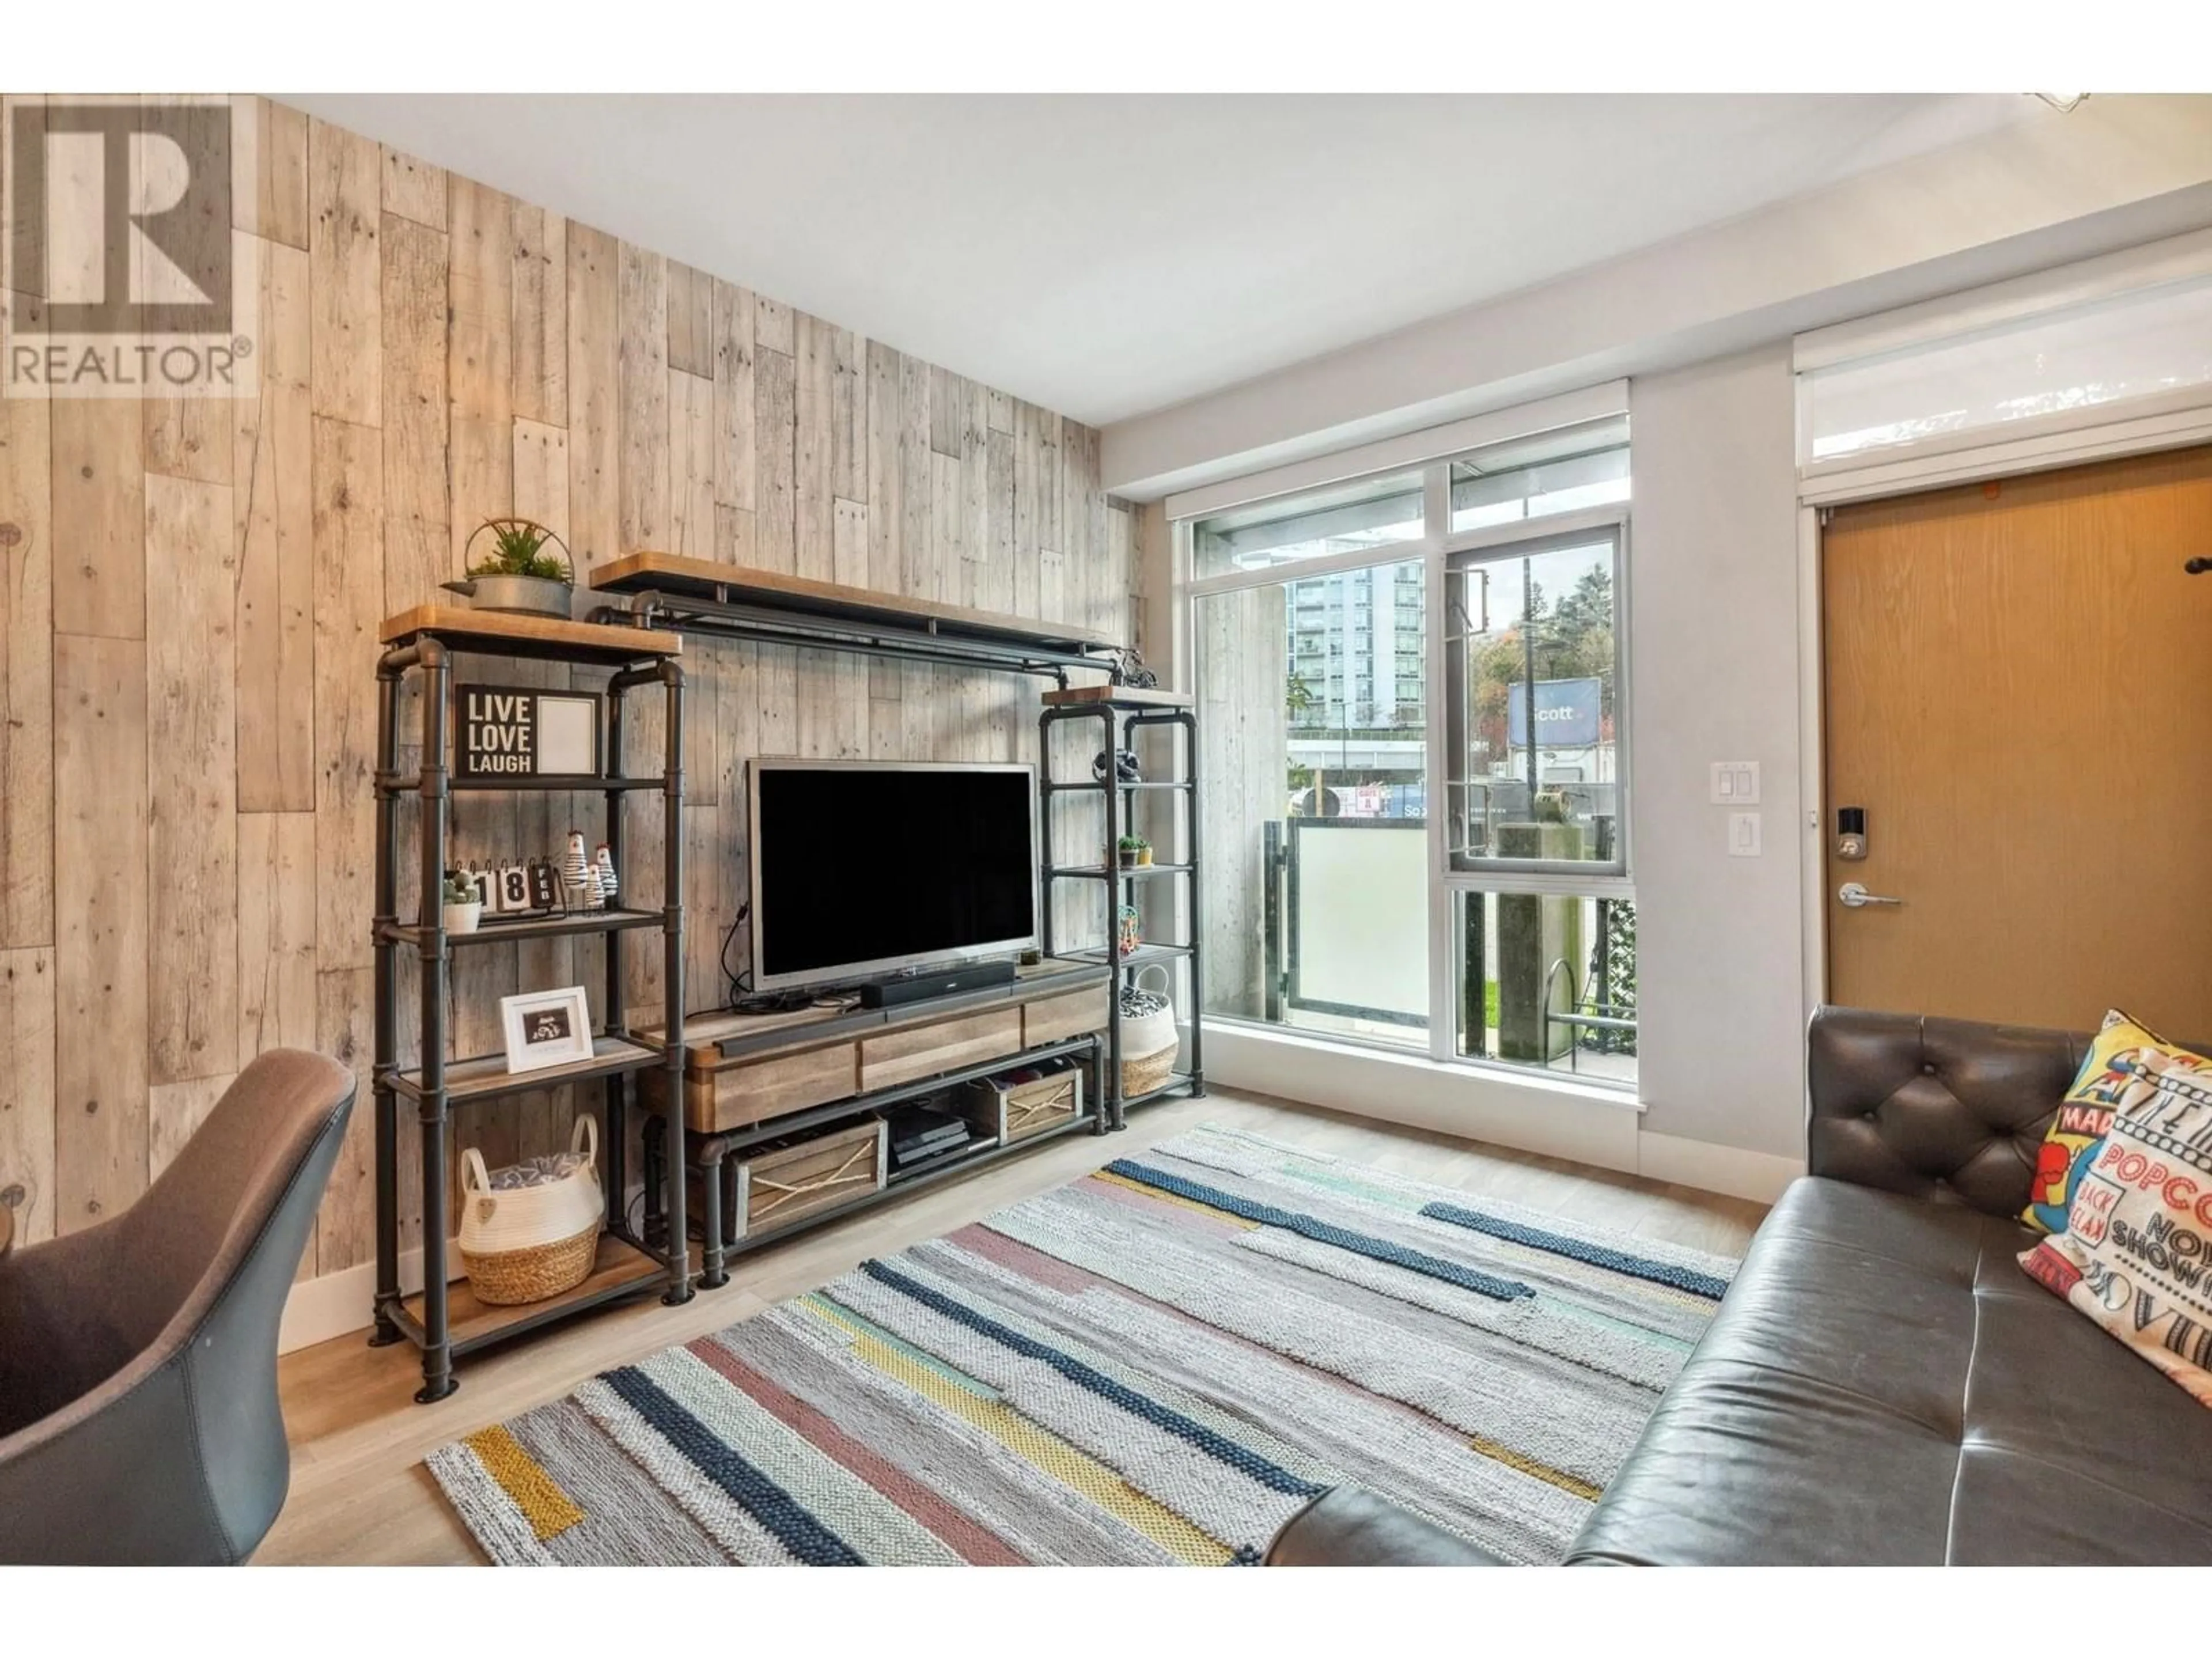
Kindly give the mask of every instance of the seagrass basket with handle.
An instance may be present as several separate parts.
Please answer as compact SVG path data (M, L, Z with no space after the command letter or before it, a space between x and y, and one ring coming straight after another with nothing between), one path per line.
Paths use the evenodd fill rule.
M1123 988L1121 994L1121 1097L1127 1099L1150 1093L1165 1085L1172 1075L1180 1047L1171 989L1154 990L1143 985L1146 975L1157 970L1162 974L1164 985L1170 984L1165 968L1152 963L1138 974L1135 983Z
M485 1304L513 1305L544 1300L573 1288L591 1274L605 1206L597 1168L597 1125L590 1116L579 1116L572 1133L570 1151L582 1155L580 1163L568 1175L533 1185L496 1188L479 1151L472 1146L462 1153L464 1200L459 1249L474 1293Z

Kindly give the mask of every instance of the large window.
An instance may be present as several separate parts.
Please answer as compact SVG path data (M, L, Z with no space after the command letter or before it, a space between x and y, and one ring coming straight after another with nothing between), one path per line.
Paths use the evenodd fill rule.
M1541 1067L1602 1083L1633 1085L1635 1040L1634 915L1630 876L1621 637L1626 582L1627 450L1623 417L1197 519L1186 526L1204 772L1207 1014L1482 1063Z

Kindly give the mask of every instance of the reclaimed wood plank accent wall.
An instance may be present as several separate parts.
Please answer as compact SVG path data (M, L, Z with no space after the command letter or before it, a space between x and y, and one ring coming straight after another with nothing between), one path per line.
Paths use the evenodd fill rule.
M573 546L580 571L647 548L717 558L1133 635L1132 511L1101 491L1097 432L823 319L264 99L238 96L234 118L253 124L255 166L232 190L234 267L259 288L259 395L240 402L0 398L0 1193L22 1244L96 1224L141 1194L255 1054L282 1044L322 1048L365 1073L360 1109L301 1273L310 1278L362 1264L373 1249L368 1094L376 630L384 616L433 598L485 516L520 513L552 525ZM744 890L743 763L756 754L1035 761L1037 682L775 647L687 642L687 1000L695 1010L723 1002L722 945ZM455 955L457 1053L496 1049L500 994L578 981L601 994L601 939L478 947ZM597 799L472 799L458 811L456 860L553 852L569 827L604 833ZM496 1161L563 1142L574 1102L552 1093L464 1115L460 1135ZM461 670L514 683L592 684L584 672L465 659ZM633 1003L659 994L658 949L634 950ZM641 696L630 754L658 753L657 696ZM658 903L657 859L640 858L632 902ZM658 832L657 804L631 820L632 847ZM420 1243L420 1206L409 1204L404 1243Z

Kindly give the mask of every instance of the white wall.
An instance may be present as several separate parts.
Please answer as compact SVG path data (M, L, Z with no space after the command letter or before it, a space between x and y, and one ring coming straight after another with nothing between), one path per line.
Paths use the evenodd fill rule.
M1632 687L1634 837L1638 924L1639 1084L1648 1132L1790 1157L1803 1153L1798 598L1792 377L1786 340L1740 356L1632 382ZM1761 763L1762 855L1735 858L1726 849L1728 808L1711 804L1709 764L1717 759Z
M2212 223L2212 96L2098 96L2063 117L2052 112L1483 305L1455 312L1104 429L1101 465L1107 489L1138 501L1608 380L1672 369L1820 326Z

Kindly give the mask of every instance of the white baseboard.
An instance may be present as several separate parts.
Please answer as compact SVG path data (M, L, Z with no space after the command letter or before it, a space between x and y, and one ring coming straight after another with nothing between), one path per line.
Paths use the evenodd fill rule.
M1639 1109L1633 1097L1535 1076L1524 1079L1473 1067L1441 1065L1424 1056L1357 1048L1291 1034L1209 1024L1204 1034L1206 1080L1452 1136L1557 1157L1626 1173L1637 1172Z
M1806 1173L1805 1160L1647 1132L1638 1135L1638 1173L1648 1177L1767 1204L1774 1202L1790 1182Z
M279 1331L278 1352L284 1354L366 1328L372 1322L375 1264L372 1261L317 1278L296 1282L288 1295ZM421 1276L421 1251L408 1252L417 1289Z
M280 1328L278 1350L281 1354L367 1328L373 1323L375 1266L373 1261L295 1284L289 1293ZM402 1294L414 1294L422 1286L422 1252L419 1248L402 1252L398 1265ZM449 1242L447 1261L459 1278L458 1241Z
M1651 1133L1641 1127L1641 1109L1632 1098L1543 1076L1516 1078L1479 1068L1440 1065L1421 1055L1400 1055L1253 1027L1208 1024L1205 1032L1207 1081L1414 1127L1771 1204L1804 1169L1803 1160Z

